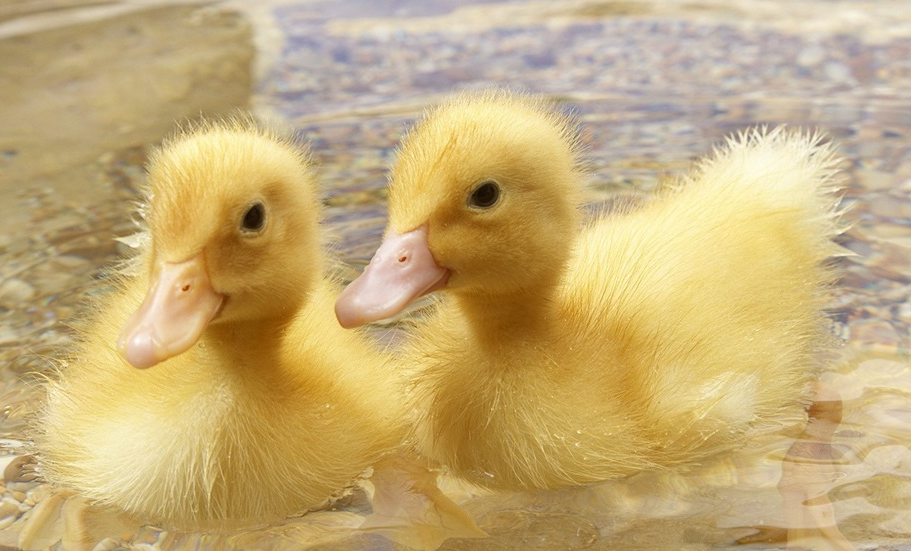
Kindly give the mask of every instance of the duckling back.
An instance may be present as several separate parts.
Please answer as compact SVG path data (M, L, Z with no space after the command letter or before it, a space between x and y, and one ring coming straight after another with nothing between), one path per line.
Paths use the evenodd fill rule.
M653 457L669 463L730 445L745 431L800 420L815 371L813 355L825 338L824 308L836 275L828 260L841 251L831 240L840 231L835 156L818 136L778 130L754 130L729 141L714 157L700 163L693 173L639 210L598 220L583 233L565 286L567 312L600 311L604 316L583 316L584 333L605 335L610 354L627 367L624 375L630 400L643 404L657 447Z

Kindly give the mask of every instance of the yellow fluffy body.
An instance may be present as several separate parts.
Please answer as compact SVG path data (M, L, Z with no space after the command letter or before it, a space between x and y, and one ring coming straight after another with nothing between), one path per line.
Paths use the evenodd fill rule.
M594 482L643 470L691 463L743 442L750 432L802 419L814 368L813 354L825 337L823 309L834 274L827 262L838 249L830 239L839 232L835 175L836 158L819 137L782 130L752 130L733 139L681 181L644 205L582 222L578 209L582 182L573 125L541 100L504 93L464 94L430 112L407 137L390 178L390 226L400 233L427 224L429 246L437 263L452 271L445 296L427 322L418 327L402 358L412 371L411 402L418 413L414 438L418 449L459 475L486 486L507 489L546 488ZM485 210L468 208L467 198L480 182L495 180L503 190L496 206Z
M35 438L46 479L101 503L117 505L147 521L188 528L227 527L272 521L325 504L328 498L353 482L371 464L401 441L402 429L394 367L358 333L340 329L332 313L338 285L325 275L327 262L319 240L319 203L306 149L292 139L245 121L203 124L168 141L152 159L149 170L149 246L137 258L138 275L118 277L114 290L99 297L81 331L81 340L47 386L47 400L39 419ZM121 330L148 290L154 259L177 261L203 250L214 288L228 296L221 313L192 348L145 371L127 365L114 346ZM261 200L268 206L263 238L250 240L238 236L239 221L251 200Z

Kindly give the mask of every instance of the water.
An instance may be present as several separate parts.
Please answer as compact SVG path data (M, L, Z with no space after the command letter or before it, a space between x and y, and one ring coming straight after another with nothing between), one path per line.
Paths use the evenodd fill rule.
M802 126L827 131L845 159L846 201L855 223L841 241L855 255L838 260L845 273L831 304L833 350L824 356L822 380L831 402L814 424L758 439L737 453L681 475L644 475L596 486L553 492L486 495L449 488L491 538L446 540L441 549L779 549L788 545L832 549L907 549L911 544L911 381L908 351L911 346L911 97L911 14L891 1L646 2L428 2L338 0L309 2L274 0L246 14L253 21L259 51L252 105L259 114L291 124L312 142L326 188L327 224L337 237L340 254L355 265L367 262L384 229L384 177L398 139L421 110L455 89L502 85L556 96L583 123L594 187L593 204L652 191L660 181L678 174L730 132L755 124ZM81 299L104 285L104 272L123 247L111 238L129 234L146 147L114 147L57 178L45 175L3 187L5 228L0 239L0 452L14 457L23 451L25 420L34 407L34 372L48 369L56 349L72 339L65 322L78 313ZM122 545L180 547L220 543L267 548L366 549L402 548L383 536L354 531L365 509L357 494L338 510L322 512L266 529L223 537L175 534L152 528L123 528L112 512L99 512L108 549L126 532ZM0 507L0 542L14 546L22 515L44 492L31 475L15 465L7 469ZM99 193L77 198L61 182L70 178ZM0 171L15 161L9 149L0 160Z

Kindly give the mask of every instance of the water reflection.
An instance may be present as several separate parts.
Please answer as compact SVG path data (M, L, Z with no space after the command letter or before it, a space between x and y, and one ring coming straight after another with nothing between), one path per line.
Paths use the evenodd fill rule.
M834 506L827 495L835 483L844 476L839 467L841 456L832 446L832 439L842 419L842 403L838 393L820 384L813 403L808 410L809 418L806 428L795 443L791 445L782 463L782 475L777 487L782 497L788 547L839 551L854 549L837 527Z

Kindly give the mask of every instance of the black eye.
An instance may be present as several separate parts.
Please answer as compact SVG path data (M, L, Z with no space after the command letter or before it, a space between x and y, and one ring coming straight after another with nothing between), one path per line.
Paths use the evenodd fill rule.
M263 228L265 221L265 207L260 203L255 203L248 209L244 215L241 226L241 230L245 232L255 232L260 230Z
M478 186L471 194L468 201L468 205L472 207L485 209L494 206L497 202L500 196L500 187L496 182L490 181L485 181Z

